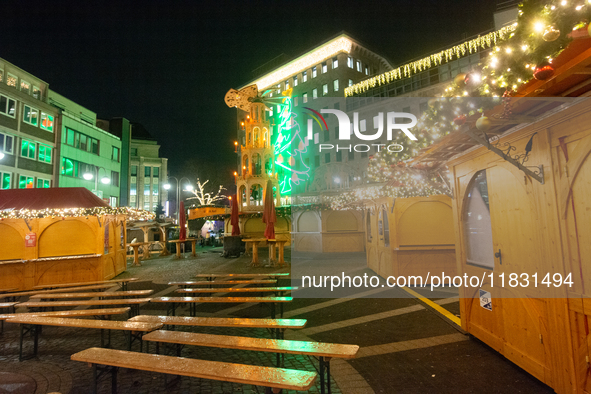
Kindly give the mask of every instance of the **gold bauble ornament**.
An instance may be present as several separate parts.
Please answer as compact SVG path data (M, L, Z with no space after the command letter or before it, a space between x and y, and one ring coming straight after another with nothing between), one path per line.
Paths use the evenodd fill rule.
M547 26L542 36L543 40L547 42L551 42L554 41L559 38L560 34L560 30L556 27L554 25L551 25Z
M457 86L462 87L466 86L465 85L466 74L465 73L461 73L455 76L457 77L454 78L454 82Z
M484 132L490 129L492 125L490 120L488 117L484 116L481 116L476 122L476 127L480 130Z

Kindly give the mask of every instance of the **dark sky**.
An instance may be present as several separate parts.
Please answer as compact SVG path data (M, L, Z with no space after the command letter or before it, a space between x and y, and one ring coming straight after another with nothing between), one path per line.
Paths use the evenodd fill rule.
M142 124L161 144L161 155L169 158L170 175L191 175L192 170L206 163L213 163L225 173L234 170L235 114L223 101L226 90L246 84L253 79L252 70L281 54L296 56L343 30L375 52L388 58L393 65L424 55L460 40L463 34L470 36L491 28L497 1L427 0L397 1L178 1L171 0L131 2L122 0L97 2L81 0L75 2L18 0L3 3L0 24L0 56L49 83L50 88L95 112L102 118L121 116Z

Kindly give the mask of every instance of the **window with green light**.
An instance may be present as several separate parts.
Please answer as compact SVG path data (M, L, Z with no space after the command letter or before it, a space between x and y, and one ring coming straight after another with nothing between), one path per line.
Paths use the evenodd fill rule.
M53 129L54 117L50 115L43 112L41 112L41 128L48 131L53 132Z
M33 186L34 178L32 177L21 175L19 177L19 189L33 188Z
M74 177L78 177L79 170L78 162L74 160L66 158L62 158L61 169L61 174L65 176Z
M35 160L36 143L31 141L26 140L22 139L24 140L21 140L21 156L24 157Z
M53 162L52 161L52 147L40 144L39 147L39 161L49 163Z
M154 195L158 195L159 193L159 185L157 184L153 184L152 189L152 194Z
M27 105L24 105L23 116L23 121L34 126L37 126L38 124L39 111Z
M0 189L10 189L11 185L11 173L4 172L0 172Z
M38 177L37 182L37 188L49 188L50 186L50 180L43 179L39 179Z

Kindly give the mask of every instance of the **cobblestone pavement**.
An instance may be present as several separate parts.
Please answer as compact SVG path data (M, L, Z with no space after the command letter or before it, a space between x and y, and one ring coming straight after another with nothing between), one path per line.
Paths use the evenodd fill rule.
M331 361L332 392L336 394L393 393L549 393L553 391L479 341L464 334L460 328L403 291L395 298L298 298L285 306L284 318L306 318L309 322L303 330L287 330L286 339L357 344L361 346L357 359L347 361L335 359ZM86 364L69 360L71 354L100 344L100 331L44 326L40 340L38 357L19 363L19 331L17 325L5 324L4 332L0 336L0 393L28 394L37 393L89 393L92 373ZM130 283L129 289L154 289L154 296L174 295L175 286L168 286L168 281L191 280L195 273L239 273L288 272L290 268L249 268L247 257L225 259L219 256L219 249L199 249L198 258L175 260L170 257L146 260L141 267L129 267L120 277L138 277L140 281ZM179 379L155 373L124 369L118 373L119 393L264 393L264 388L209 380L183 377ZM268 366L274 366L275 354L201 347L184 347L182 357ZM258 305L224 304L198 304L198 316L269 317L269 308ZM208 328L182 327L177 329L197 332L258 337L269 337L268 331L257 329ZM318 369L318 360L312 357L285 355L285 368L313 371ZM459 313L459 303L453 289L439 293L435 302L455 314ZM365 259L363 254L342 254L324 257L323 264L342 263L348 259ZM148 304L141 307L141 314L166 314L163 304ZM120 331L112 334L112 347L126 350L125 336ZM106 379L99 382L99 393L110 393L110 380ZM24 353L32 353L32 338L25 337ZM376 293L362 288L360 294L373 297ZM188 314L187 308L181 308L176 314ZM310 392L320 392L318 382ZM290 285L289 280L281 280L279 285ZM127 316L116 316L123 321ZM372 271L361 269L360 273Z

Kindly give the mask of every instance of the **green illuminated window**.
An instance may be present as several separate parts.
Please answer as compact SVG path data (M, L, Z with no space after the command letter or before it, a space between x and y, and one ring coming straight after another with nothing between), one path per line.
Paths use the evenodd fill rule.
M23 121L34 126L37 126L38 124L39 111L27 105L24 105L23 116Z
M0 189L10 189L11 185L11 173L1 172L0 173Z
M35 178L22 175L20 175L19 178L19 188L22 189L29 188L33 188L33 185L34 179Z
M37 181L37 188L49 188L50 186L50 180L42 179L38 178Z
M144 187L144 195L145 195L149 196L150 194L150 186L149 184L145 184Z
M53 129L54 117L50 115L43 112L41 112L41 128L48 131L53 132Z
M35 159L36 143L26 140L23 139L21 142L21 156L26 158Z
M52 148L49 146L39 144L39 161L50 163L52 162Z
M61 173L62 175L72 177L78 177L78 162L75 161L67 158L62 158Z
M152 187L152 194L157 196L159 193L159 185L157 184L153 184Z

